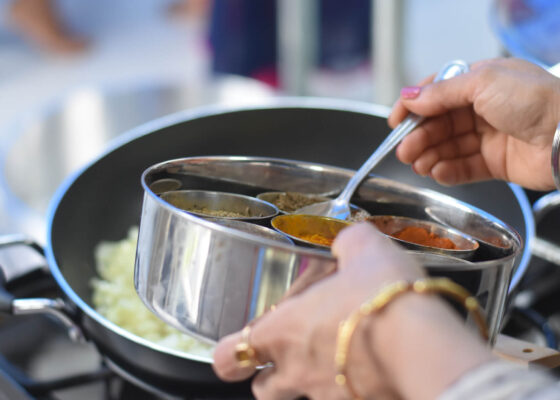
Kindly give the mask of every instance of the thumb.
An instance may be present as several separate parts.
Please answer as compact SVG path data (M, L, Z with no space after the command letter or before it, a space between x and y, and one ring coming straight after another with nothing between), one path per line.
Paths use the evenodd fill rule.
M442 114L452 109L473 105L477 84L477 74L471 71L464 74L442 81L431 83L421 87L407 88L402 88L400 100L402 105L410 111L420 115L428 117Z

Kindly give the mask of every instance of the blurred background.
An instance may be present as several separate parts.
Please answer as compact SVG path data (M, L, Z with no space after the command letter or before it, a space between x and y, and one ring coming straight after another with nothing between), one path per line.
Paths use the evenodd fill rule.
M242 105L263 103L276 96L315 96L341 98L390 106L397 99L401 86L414 84L451 59L460 58L470 61L511 54L551 66L557 62L557 36L560 7L556 2L537 0L481 0L474 2L455 0L305 0L118 0L77 1L69 0L0 0L0 233L14 231L29 233L41 240L44 233L44 216L51 197L64 178L101 152L114 137L149 120L181 110L208 104Z
M560 2L549 0L141 0L0 0L0 234L24 233L45 244L47 206L62 181L104 151L111 141L143 123L176 112L205 105L236 106L266 104L280 96L310 96L344 99L389 107L398 97L401 86L414 84L457 57L469 61L508 55L523 57L550 69L560 61ZM53 372L89 371L99 364L99 354L94 350L56 339L46 344L44 327L0 321L0 355L17 355L40 377L52 377ZM531 332L530 340L556 348L556 339L547 324L555 324L556 332L560 332L560 307L557 297L559 277L547 281L526 296L551 308L540 308L553 316L546 321L533 312L529 326L539 325L538 333ZM0 265L44 264L44 260L23 258L17 250L0 252ZM557 263L545 266L547 278L558 271ZM4 361L0 356L0 398L2 398ZM70 392L65 399L87 398ZM148 398L135 393L127 398ZM34 331L41 335L22 335Z

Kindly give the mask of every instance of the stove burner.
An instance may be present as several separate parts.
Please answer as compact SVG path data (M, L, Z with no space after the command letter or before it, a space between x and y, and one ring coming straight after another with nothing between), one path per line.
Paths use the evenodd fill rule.
M0 369L0 400L33 400L33 398L28 394L24 388L20 385L11 377L6 373Z
M0 400L68 400L78 398L85 400L130 400L134 399L153 400L220 400L224 399L235 400L250 400L246 395L226 394L219 396L203 387L193 387L191 392L184 395L170 394L139 379L108 358L104 357L97 369L92 372L81 373L50 379L41 379L32 377L23 369L31 370L36 369L32 364L44 362L35 359L33 350L26 360L20 359L9 360L4 357L0 356ZM65 355L60 354L47 356L54 369ZM37 332L43 333L51 329L55 325L50 321L41 321L42 329ZM3 321L0 325L0 342L5 328L13 321ZM59 340L66 334L60 329L60 337L55 335L55 340ZM78 366L81 360L79 356L72 360ZM29 324L19 324L24 328L28 328ZM69 348L76 345L68 341Z
M146 381L121 364L100 354L91 343L76 343L68 338L67 331L49 316L36 314L25 316L0 316L0 400L74 400L78 398L82 400L218 400L224 399L237 400L250 400L247 386L218 387L219 385L207 385L192 384L173 390L168 390L163 383L158 388L158 382ZM43 270L32 274L32 279L8 288L19 297L60 297L62 294L51 276Z

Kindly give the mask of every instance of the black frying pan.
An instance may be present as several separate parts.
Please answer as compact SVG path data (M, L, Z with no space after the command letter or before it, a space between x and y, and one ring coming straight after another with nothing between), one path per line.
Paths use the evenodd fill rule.
M46 253L51 271L75 312L74 316L86 335L116 367L170 392L188 393L194 382L207 393L221 391L234 394L236 387L226 384L219 384L209 365L198 359L156 348L124 331L97 314L92 307L90 281L95 276L94 249L101 240L122 240L130 227L139 223L142 198L140 175L146 168L158 162L175 158L203 155L253 155L302 160L356 169L389 132L386 122L386 109L353 102L309 100L291 100L272 107L230 110L200 109L161 119L143 126L121 138L121 143L64 184L51 205ZM532 215L523 191L502 182L479 183L450 188L442 187L431 181L415 175L391 155L373 173L411 184L435 189L479 207L514 227L526 241L532 234ZM512 288L518 283L528 263L529 253L526 248L518 262ZM247 390L242 384L240 390Z

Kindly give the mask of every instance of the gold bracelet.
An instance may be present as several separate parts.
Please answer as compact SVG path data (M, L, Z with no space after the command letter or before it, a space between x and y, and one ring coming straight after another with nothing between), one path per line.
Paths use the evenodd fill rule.
M346 387L354 400L362 400L348 378L348 355L352 337L359 322L366 316L380 312L386 308L390 302L405 293L410 292L421 294L437 293L449 296L464 306L467 311L471 314L484 340L488 340L488 328L478 301L466 289L447 278L426 278L411 283L406 281L399 281L389 284L381 289L373 298L365 302L345 320L340 323L338 331L335 356L335 365L337 369L335 380L337 385Z
M558 124L554 136L552 144L551 161L551 166L553 177L554 183L557 190L560 190L560 124Z

